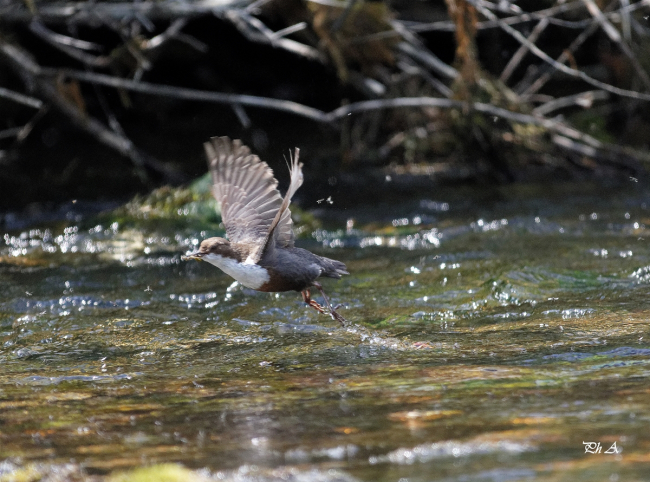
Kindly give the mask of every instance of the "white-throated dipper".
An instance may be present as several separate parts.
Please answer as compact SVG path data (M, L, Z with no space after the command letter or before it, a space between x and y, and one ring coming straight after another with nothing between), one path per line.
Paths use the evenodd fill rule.
M317 278L324 277L340 279L342 275L349 274L344 263L314 254L309 251L294 246L293 224L289 207L291 199L303 182L302 163L298 163L299 149L295 149L290 168L290 185L283 200L277 188L278 183L270 167L238 140L231 141L228 137L215 137L204 144L212 179L212 192L221 208L221 215L228 239L214 237L203 240L197 252L182 256L183 260L207 261L220 269L244 286L261 292L274 292L295 291L301 292L304 302L321 313L326 313L325 308L311 298L309 289L314 286L321 292L331 317L345 325L345 319L332 306Z

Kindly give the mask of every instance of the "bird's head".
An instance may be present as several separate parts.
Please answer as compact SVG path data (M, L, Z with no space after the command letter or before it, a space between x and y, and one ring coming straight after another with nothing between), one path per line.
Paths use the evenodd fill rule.
M198 251L181 257L183 261L194 260L201 261L210 255L226 256L230 257L232 249L229 241L220 237L212 237L202 241L198 250Z

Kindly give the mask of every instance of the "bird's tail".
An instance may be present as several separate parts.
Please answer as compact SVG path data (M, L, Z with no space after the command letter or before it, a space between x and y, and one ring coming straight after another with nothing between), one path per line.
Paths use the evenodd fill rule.
M319 261L322 268L321 276L326 277L340 279L342 275L349 275L345 264L339 261L324 257L319 256Z

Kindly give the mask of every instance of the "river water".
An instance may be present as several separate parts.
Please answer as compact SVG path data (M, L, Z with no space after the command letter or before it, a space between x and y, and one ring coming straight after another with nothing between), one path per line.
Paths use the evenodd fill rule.
M126 222L113 215L74 217L53 222L22 220L23 227L5 232L0 252L0 480L109 480L363 481L650 480L650 341L648 292L650 288L650 191L634 179L622 186L579 184L440 190L406 201L338 209L336 201L315 206L321 226L302 225L299 245L345 262L351 274L340 281L326 280L323 285L349 323L346 327L304 306L298 293L264 294L243 288L209 264L179 260L204 237L219 233L218 224L198 220L181 209L175 222Z

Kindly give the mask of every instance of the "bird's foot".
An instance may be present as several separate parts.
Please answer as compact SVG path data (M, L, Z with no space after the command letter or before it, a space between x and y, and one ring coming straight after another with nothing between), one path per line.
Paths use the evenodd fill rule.
M322 314L325 314L326 312L323 306L322 306L317 302L316 301L311 299L309 290L307 289L308 290L303 290L301 293L303 297L304 302L309 306L313 308Z
M343 305L339 304L333 308L331 306L329 300L324 293L320 284L314 284L322 293L329 311L329 315L335 320L339 322L342 326L346 326L347 321L336 310ZM325 308L314 300L311 299L310 293L308 289L301 291L304 302L309 306L315 309L320 313L324 314L328 314Z
M340 304L335 307L335 308L331 309L329 314L332 318L333 319L337 321L344 327L347 325L347 320L336 311L338 307L342 306Z

